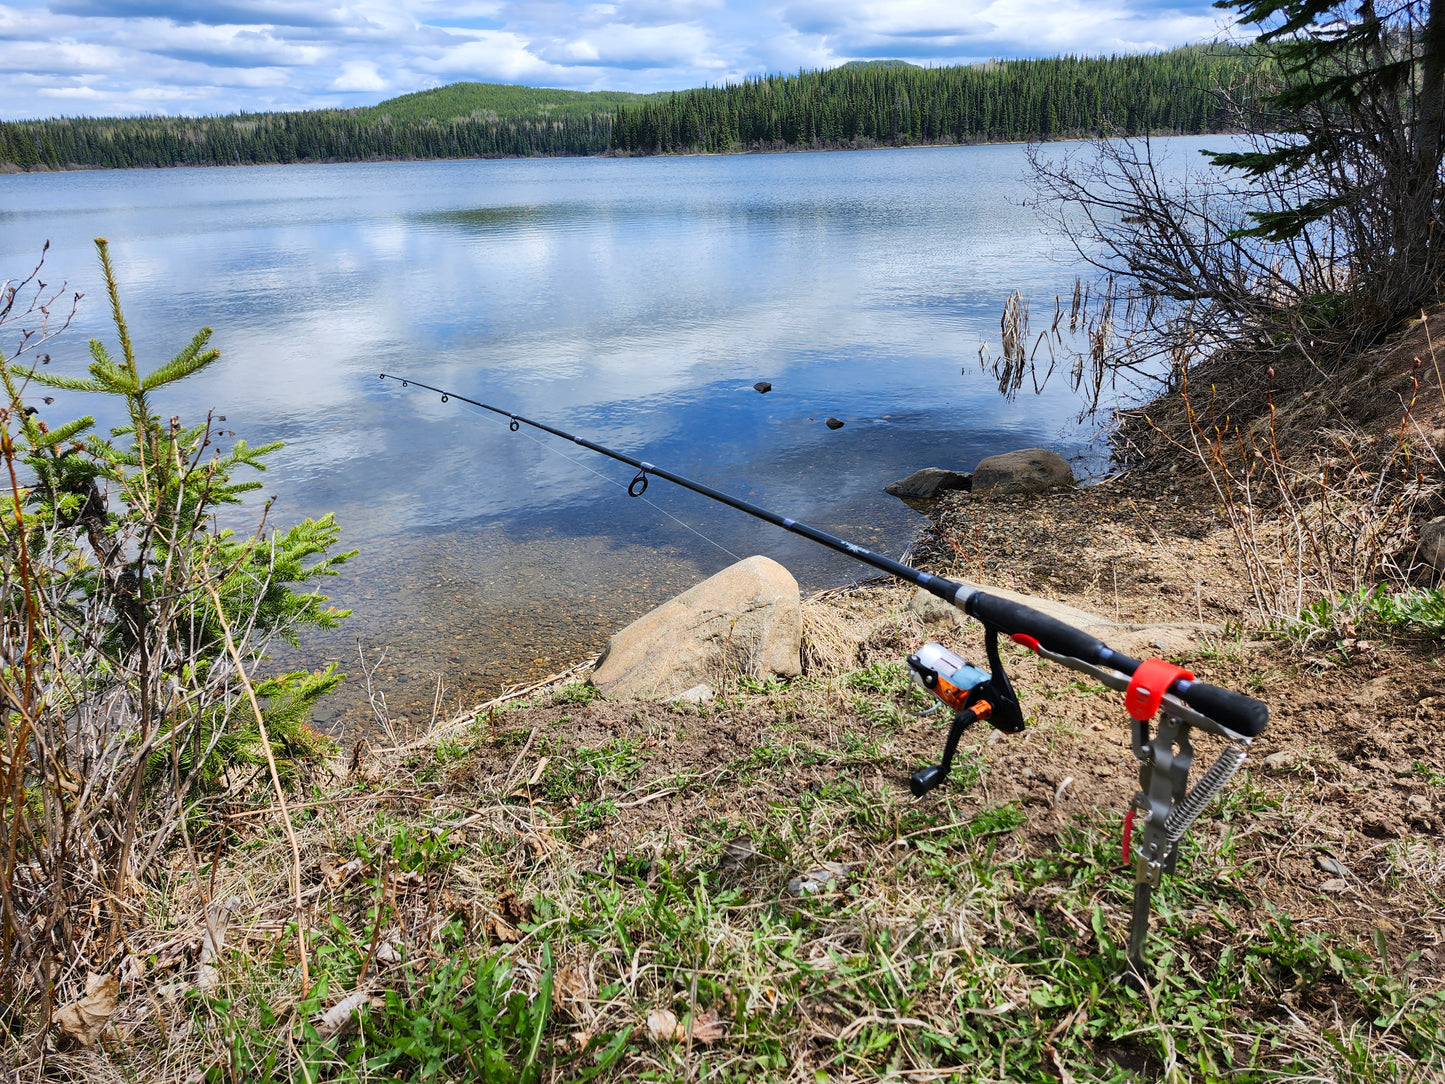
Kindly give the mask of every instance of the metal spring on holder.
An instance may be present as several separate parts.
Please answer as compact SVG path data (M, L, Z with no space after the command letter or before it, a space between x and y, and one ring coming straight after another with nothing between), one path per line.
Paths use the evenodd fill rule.
M1199 816L1245 761L1247 755L1244 749L1236 744L1226 747L1200 780L1185 796L1167 818L1164 825L1164 833L1171 844L1178 843L1190 826Z

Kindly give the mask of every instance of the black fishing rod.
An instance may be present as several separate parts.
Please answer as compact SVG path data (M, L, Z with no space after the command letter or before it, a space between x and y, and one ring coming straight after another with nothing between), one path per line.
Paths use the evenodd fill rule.
M909 780L913 795L921 797L947 778L963 731L978 721L1010 733L1024 730L1023 712L1003 666L997 639L1003 634L1044 658L1089 675L1121 693L1132 724L1132 750L1139 765L1140 787L1124 820L1123 858L1133 866L1135 883L1128 958L1136 975L1143 977L1152 892L1164 874L1174 872L1183 835L1246 760L1247 747L1267 726L1268 708L1256 699L1195 680L1193 673L1157 657L1140 661L1113 649L1091 635L1022 604L987 593L972 586L926 573L820 530L597 443L491 405L408 378L382 373L381 377L437 393L445 404L453 398L507 418L513 432L525 424L638 469L627 490L632 497L642 496L652 474L912 583L963 610L983 624L989 671L980 670L937 643L928 643L906 659L913 680L954 711L941 762L918 770ZM1225 749L1192 787L1188 785L1193 756L1190 728L1202 729L1227 741ZM1151 735L1150 721L1158 714L1157 727Z
M783 516L686 477L544 423L489 404L406 377L381 372L380 379L398 380L404 388L413 386L439 394L443 403L455 399L507 418L512 432L524 424L633 467L639 471L627 488L629 496L640 497L647 489L649 476L655 476L801 536L913 584L964 610L987 628L995 629L1036 652L1039 648L1053 656L1076 659L1132 677L1142 662L1112 649L1098 639L1034 609L943 577L932 575L791 518ZM1173 681L1166 692L1236 734L1252 738L1262 732L1267 722L1267 707L1259 701L1230 690L1180 677Z

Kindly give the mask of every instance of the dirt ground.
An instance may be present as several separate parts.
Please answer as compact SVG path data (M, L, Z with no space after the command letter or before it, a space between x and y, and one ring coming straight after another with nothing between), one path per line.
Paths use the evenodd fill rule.
M1228 826L1207 814L1196 829L1205 845L1228 832L1249 844L1251 889L1261 914L1272 906L1319 930L1352 935L1365 947L1382 930L1394 963L1416 955L1412 972L1429 985L1445 978L1445 847L1440 846L1445 760L1432 734L1445 712L1445 674L1429 644L1360 642L1304 652L1285 642L1251 641L1224 632L1181 661L1203 680L1248 692L1270 705L1270 724L1251 751L1245 785L1256 792L1252 812ZM1133 492L1126 478L1105 485L1035 497L951 496L935 510L935 526L918 557L925 567L1070 603L1125 622L1192 620L1236 628L1245 605L1227 531L1210 515L1164 492L1150 497ZM625 854L672 827L722 813L742 829L756 810L852 772L846 760L821 767L801 761L780 786L762 776L740 790L709 788L669 787L667 781L719 772L776 739L779 723L787 723L794 747L837 750L840 734L883 735L899 768L936 762L943 737L937 719L884 729L841 695L832 712L791 711L785 698L719 712L652 703L552 704L494 715L499 740L446 785L487 793L521 772L511 735L543 734L552 758L626 739L640 743L644 766L617 797L616 821L576 841L584 855ZM1121 817L1138 785L1121 698L1020 649L1010 648L1007 664L1031 725L1020 736L975 729L964 740L986 765L979 788L962 802L981 808L1014 801L1029 815L1013 846L1045 853L1071 813L1099 809ZM981 660L983 639L977 625L920 627L901 620L859 648L859 663L899 659L927 636ZM907 594L889 583L830 593L830 605L861 614L900 607ZM861 783L888 795L891 804L908 799L906 771L869 767ZM1195 756L1212 758L1219 743L1199 738Z
M297 893L305 897L317 967L345 955L396 958L376 980L401 989L413 961L438 967L460 951L442 938L455 916L465 917L467 952L504 953L539 991L541 933L560 923L554 1000L580 1052L590 1035L638 1033L607 1079L695 1079L694 1043L640 1038L658 1006L705 1023L697 976L716 986L706 1000L734 1021L715 1057L744 1075L769 1042L773 1079L897 1079L889 1065L934 1080L976 1071L967 1056L944 1046L915 1047L904 1026L983 1036L1017 1010L1022 1029L990 1048L996 1079L1076 1079L1177 1079L1173 1046L1146 1043L1143 1009L1095 988L1063 1006L1044 1003L1063 958L1101 953L1127 936L1130 875L1116 850L1138 776L1120 695L1010 644L1003 655L1029 725L1017 736L978 726L965 735L952 781L918 800L908 792L908 774L939 759L948 719L920 715L897 664L929 639L982 663L983 630L960 615L929 625L907 607L912 590L884 578L826 592L805 602L805 675L791 682L736 680L704 704L606 703L580 684L584 669L475 710L400 748L357 749L299 810L301 838L294 861L269 807L236 809L220 878L240 897L238 986L301 1019L316 1006L296 1002L287 922ZM1247 958L1270 972L1207 1010L1194 1035L1228 1064L1195 1075L1214 1081L1259 1062L1274 1079L1346 1080L1441 1079L1437 1005L1445 981L1445 757L1434 733L1445 717L1445 675L1435 641L1348 623L1308 639L1262 633L1237 539L1209 481L1158 454L1100 484L1035 496L950 495L924 509L931 522L910 560L927 571L1066 603L1124 624L1192 623L1206 629L1193 649L1170 657L1201 679L1263 699L1271 714L1243 769L1189 833L1178 874L1157 901L1154 946L1173 945L1160 990L1181 1004ZM905 956L879 949L878 930L921 937L932 972L908 984L911 1018L898 1020L897 991L871 985ZM1388 1012L1317 961L1353 951L1405 992ZM181 936L169 921L132 939L157 974L200 946L199 918ZM700 917L685 947L659 917L680 884ZM1394 1026L1410 1010L1434 1019L1435 1045L1406 1053ZM1322 434L1332 409L1307 398L1280 428ZM1413 387L1426 367L1396 348L1389 388ZM832 869L847 880L810 899L794 883ZM1429 448L1445 409L1440 403L1411 417ZM202 896L193 884L170 901L175 914L200 915ZM177 1046L168 1056L177 1064L232 1055ZM1422 470L1417 510L1430 514L1438 491ZM1221 743L1198 735L1195 779ZM839 962L856 959L866 974L836 988ZM154 1027L146 1001L133 997L136 1035ZM1386 442L1400 415L1383 410L1371 440ZM1362 1048L1356 1075L1321 1068L1352 1056ZM773 937L797 942L793 963L772 952ZM273 1020L249 1009L260 1048ZM94 1079L95 1061L76 1060L74 1079ZM231 1015L192 1034L198 1049ZM1018 1078L1004 1061L1022 1058L1034 1067ZM386 929L375 892L392 893ZM1299 937L1281 948L1281 918ZM1305 441L1304 462L1329 443ZM695 961L717 952L716 975ZM335 981L360 981L338 964Z

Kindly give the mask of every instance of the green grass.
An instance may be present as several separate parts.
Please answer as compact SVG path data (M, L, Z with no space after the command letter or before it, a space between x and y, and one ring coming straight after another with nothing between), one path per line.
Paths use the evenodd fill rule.
M1416 775L1435 787L1445 788L1445 774L1422 761L1417 760L1412 763L1412 771Z
M891 701L911 694L902 670L890 664L731 694L707 716L662 714L593 748L579 748L564 728L544 725L586 696L564 688L520 728L497 735L511 750L535 731L533 753L551 758L537 788L520 797L452 791L469 814L401 803L331 831L330 848L363 858L364 872L315 898L311 944L313 989L300 999L292 929L261 950L233 948L225 997L182 1006L209 1053L207 1081L469 1082L946 1080L1136 1084L1365 1084L1445 1080L1445 1002L1382 933L1364 941L1269 900L1270 862L1296 833L1278 779L1241 772L1185 841L1178 871L1156 892L1147 994L1123 981L1133 879L1120 867L1118 811L1052 809L1011 797L985 743L961 747L948 785L916 801L898 783L915 763L908 735L834 710L856 696ZM648 757L662 725L711 727L735 712L763 724L759 741L728 762L649 774ZM319 1014L361 985L370 997L347 1030L326 1033ZM508 917L520 941L490 934L505 895L530 906L526 918ZM795 898L789 883L818 869L841 871L818 892ZM685 1037L653 1036L651 1019L675 1019ZM400 950L382 967L372 952L379 940ZM1083 700L1097 691L1086 682L1063 690ZM1044 751L1053 734L1020 737ZM285 840L273 832L275 852L290 862ZM671 794L639 808L633 795ZM278 879L281 914L290 881Z
M1332 597L1318 599L1304 606L1298 619L1273 630L1284 637L1305 644L1320 641L1327 644L1337 644L1342 635L1341 630L1363 619L1373 622L1383 632L1400 636L1438 639L1445 636L1445 587L1417 588L1396 592L1376 584Z
M460 927L444 932L439 961L427 968L407 966L361 1014L359 1029L329 1038L317 1032L315 1014L354 985L366 941L335 919L316 952L321 985L291 1013L267 1005L253 1023L232 1022L226 1068L216 1067L207 1080L274 1078L350 1081L393 1079L467 1081L884 1079L915 1070L955 1070L955 1079L1054 1082L1062 1066L1074 1080L1125 1082L1425 1081L1445 1050L1445 1003L1437 993L1422 993L1379 952L1363 952L1277 912L1265 916L1255 937L1215 953L1201 936L1228 909L1207 875L1181 874L1161 891L1151 951L1158 977L1147 997L1122 981L1129 880L1116 869L1115 828L1078 819L1062 833L1055 854L1027 859L1007 859L984 830L1010 832L1025 819L1017 809L985 810L969 827L943 832L891 862L875 860L852 869L839 890L795 901L777 890L783 876L811 861L805 846L840 816L857 817L870 803L864 792L838 790L812 800L811 811L774 807L759 826L762 845L752 873L721 874L687 846L669 848L649 867L612 858L603 877L568 874L536 898L535 941L509 949L447 953L447 941L464 946ZM722 1020L726 1036L717 1044L648 1039L644 1020L663 1009L683 1024ZM1281 996L1300 1011L1343 1006L1351 1023L1303 1032L1276 1017ZM553 996L560 959L591 961L581 982L586 1007ZM934 875L944 851L956 879L942 882ZM209 1010L228 1021L237 1007L216 1002ZM931 815L912 805L909 827Z
M588 704L601 697L601 691L594 686L584 683L571 683L552 694L553 703L584 705Z

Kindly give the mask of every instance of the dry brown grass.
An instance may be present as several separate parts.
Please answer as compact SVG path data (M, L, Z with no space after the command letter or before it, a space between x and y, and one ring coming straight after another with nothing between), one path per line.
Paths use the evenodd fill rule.
M550 975L552 1007L541 1079L567 1079L589 1064L576 1048L628 1034L607 1079L781 1080L1012 1079L1064 1070L1074 1079L1225 1080L1224 1054L1290 1080L1440 1080L1442 1051L1420 1027L1424 1006L1441 988L1445 894L1435 833L1406 799L1433 787L1424 775L1365 809L1358 794L1410 756L1445 772L1429 749L1413 752L1396 702L1360 688L1377 721L1355 746L1320 747L1320 720L1342 708L1340 678L1297 673L1288 655L1220 654L1192 660L1210 679L1251 688L1280 706L1266 748L1292 755L1285 767L1246 774L1196 832L1199 845L1162 899L1154 953L1167 977L1149 1003L1091 975L1116 964L1128 919L1128 878L1116 872L1117 818L1134 786L1125 725L1115 699L1020 651L1009 662L1033 725L1020 737L968 736L955 782L920 804L906 794L906 771L936 757L939 720L914 718L897 659L916 622L900 589L857 587L810 603L832 629L831 673L736 691L707 705L605 704L564 679L465 714L402 747L365 750L322 792L293 804L320 1000L301 1001L290 914L289 845L262 793L230 816L227 846L199 881L177 864L136 947L138 957L175 960L128 984L115 1035L102 1050L52 1058L55 1079L183 1080L212 1065L225 1081L235 1051L277 1051L276 1079L305 1080L301 1065L345 1067L307 1034L324 1008L361 988L412 1005L450 960L477 957L510 961L512 989L534 998ZM216 1002L166 995L168 983L194 984L204 905L239 895ZM1371 952L1376 930L1386 930L1387 964L1332 972L1328 953ZM789 883L833 862L843 877L813 899L792 895ZM976 657L977 631L937 625L926 632ZM1322 890L1321 853L1351 870L1347 891ZM650 1037L655 1013L671 1013L683 1037ZM389 1010L370 1007L367 1028L383 1026ZM975 1044L968 1053L939 1044L947 1037Z

